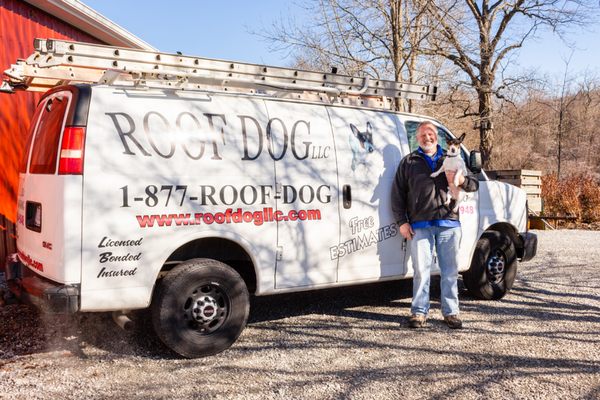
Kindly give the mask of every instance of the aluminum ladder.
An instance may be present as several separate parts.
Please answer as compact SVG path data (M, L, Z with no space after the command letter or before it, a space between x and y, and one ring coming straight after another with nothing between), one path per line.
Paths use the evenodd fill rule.
M352 76L254 64L228 61L78 42L47 39L34 39L34 52L25 60L19 60L4 72L5 76L0 91L12 93L17 90L46 91L55 86L78 83L100 84L139 88L156 88L201 91L215 91L238 92L304 100L392 109L406 100L435 100L437 88L432 86Z

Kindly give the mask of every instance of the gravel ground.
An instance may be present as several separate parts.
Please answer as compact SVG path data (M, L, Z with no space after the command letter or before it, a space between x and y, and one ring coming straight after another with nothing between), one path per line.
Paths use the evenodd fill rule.
M410 284L391 283L333 290L323 292L253 299L249 324L236 344L226 352L199 361L176 358L150 335L119 330L107 314L88 314L73 318L44 317L25 305L0 305L0 399L156 398L247 399L329 398L378 399L382 398L541 399L600 398L600 231L539 231L538 255L534 260L520 265L515 287L503 300L494 302L476 301L461 291L461 309L466 329L451 332L442 322L437 299L433 302L434 311L426 329L415 332L406 327L410 303Z

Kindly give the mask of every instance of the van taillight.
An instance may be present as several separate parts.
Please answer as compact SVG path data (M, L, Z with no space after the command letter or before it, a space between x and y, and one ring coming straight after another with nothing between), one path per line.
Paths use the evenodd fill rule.
M63 134L60 152L59 167L59 175L81 175L83 171L85 133L85 127L65 127Z

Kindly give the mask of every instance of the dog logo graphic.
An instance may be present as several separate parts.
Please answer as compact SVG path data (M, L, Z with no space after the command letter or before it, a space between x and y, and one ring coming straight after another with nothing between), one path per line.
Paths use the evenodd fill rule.
M372 128L370 122L367 122L366 131L362 132L353 124L350 124L351 132L349 136L349 142L352 153L352 161L351 168L353 172L358 165L362 164L366 166L366 158L368 154L374 152Z

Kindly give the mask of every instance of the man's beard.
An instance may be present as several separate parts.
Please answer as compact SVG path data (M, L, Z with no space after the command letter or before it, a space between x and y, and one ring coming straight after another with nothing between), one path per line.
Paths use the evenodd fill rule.
M430 153L435 152L435 151L437 147L436 145L432 143L428 143L421 146L423 151L427 153Z

